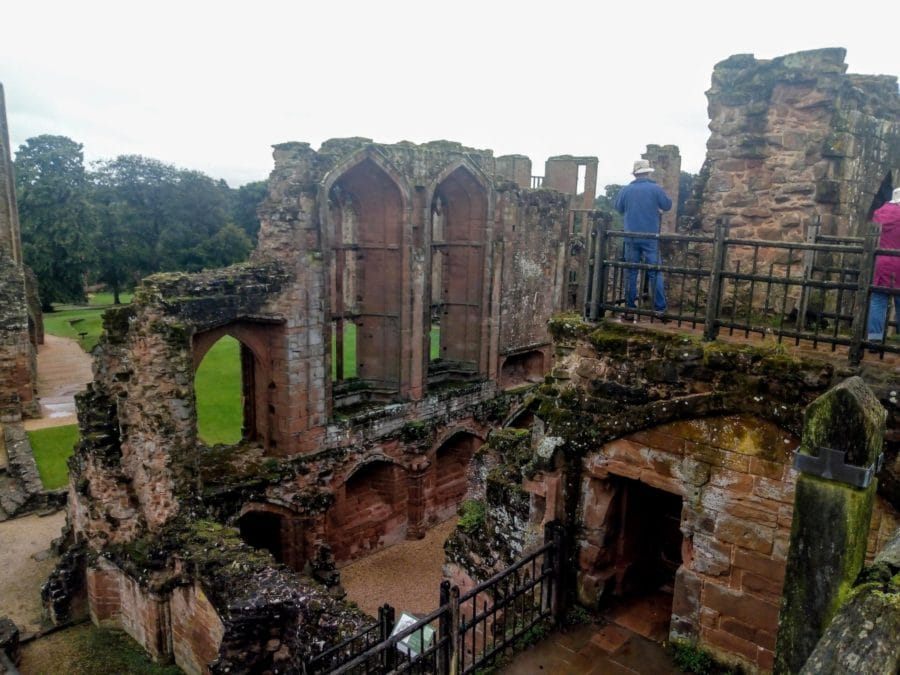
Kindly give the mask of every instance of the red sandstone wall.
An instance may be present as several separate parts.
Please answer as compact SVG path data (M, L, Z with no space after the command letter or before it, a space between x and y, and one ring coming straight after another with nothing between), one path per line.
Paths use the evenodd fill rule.
M607 543L603 536L612 496L607 480L611 475L638 480L653 487L682 496L682 565L677 573L674 591L671 637L699 638L700 645L730 660L738 659L762 670L772 670L779 605L790 532L793 503L793 477L790 467L791 452L799 440L765 422L728 417L670 424L609 443L587 461L584 481L583 514L586 535L579 545L579 589L583 602L602 595L606 581L604 570Z
M614 441L586 459L581 510L585 535L579 542L579 600L591 604L608 592L610 508L615 496L610 477L626 477L682 497L682 564L676 575L670 637L698 639L702 646L724 658L767 671L772 669L780 601L790 535L796 475L792 468L792 452L800 440L766 422L735 416L671 423ZM873 520L869 550L871 556L893 530L897 515L881 503Z
M224 626L198 584L174 589L171 593L160 595L152 593L107 560L99 559L96 566L87 568L87 587L92 620L99 625L107 625L122 629L138 642L157 661L166 662L174 659L176 664L188 674L209 673L207 665L216 659L224 633Z
M224 635L224 625L200 587L196 584L174 589L170 597L172 648L175 663L188 674L208 672L207 665L215 660Z

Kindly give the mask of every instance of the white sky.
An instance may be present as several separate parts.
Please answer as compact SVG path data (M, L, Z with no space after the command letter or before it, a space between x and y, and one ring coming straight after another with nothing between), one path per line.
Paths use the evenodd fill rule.
M266 177L272 167L271 144L304 140L316 148L329 137L364 136L385 143L447 139L502 154L521 153L532 158L534 174L541 175L546 157L561 154L599 156L599 187L629 181L631 165L650 143L679 145L685 171L697 172L703 162L708 131L705 94L715 64L733 54L750 52L762 60L806 49L845 47L850 73L900 75L897 12L882 0L830 3L794 0L713 1L491 0L400 1L316 0L229 2L172 1L13 0L0 6L0 80L4 85L13 151L30 136L59 133L83 144L86 161L136 153L227 180L233 187Z

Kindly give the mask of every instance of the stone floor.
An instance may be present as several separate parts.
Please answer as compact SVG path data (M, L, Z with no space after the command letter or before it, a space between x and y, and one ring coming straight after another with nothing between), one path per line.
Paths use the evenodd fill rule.
M553 632L546 640L516 655L511 662L499 671L504 675L533 675L537 674L558 675L673 675L681 672L673 664L663 642L666 638L671 609L671 596L660 593L611 608L597 623L573 627Z

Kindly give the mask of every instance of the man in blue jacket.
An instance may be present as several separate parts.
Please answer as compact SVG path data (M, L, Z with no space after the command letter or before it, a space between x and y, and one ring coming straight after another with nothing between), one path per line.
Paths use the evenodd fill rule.
M635 161L633 168L634 180L620 191L615 200L615 208L624 215L624 232L645 233L652 235L658 235L660 231L660 212L671 210L672 200L658 184L650 179L650 175L654 170L647 159ZM658 242L657 238L625 238L624 255L625 262L640 263L642 256L644 264L655 265L660 263ZM655 270L648 270L649 287L654 289L654 310L661 318L667 307L663 284L662 273ZM630 311L636 309L637 283L637 269L626 269L626 312L621 319L631 322L634 318Z

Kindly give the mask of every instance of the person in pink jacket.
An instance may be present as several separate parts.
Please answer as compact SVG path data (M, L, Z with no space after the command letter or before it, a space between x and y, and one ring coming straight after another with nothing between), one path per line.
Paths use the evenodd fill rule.
M900 188L895 188L892 194L892 199L874 212L872 221L882 226L878 247L882 249L900 249ZM885 339L888 306L890 294L873 291L870 300L867 324L868 341L881 342ZM877 256L872 283L874 287L900 288L900 256ZM895 310L895 319L900 320L900 295L893 295Z

